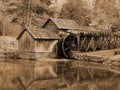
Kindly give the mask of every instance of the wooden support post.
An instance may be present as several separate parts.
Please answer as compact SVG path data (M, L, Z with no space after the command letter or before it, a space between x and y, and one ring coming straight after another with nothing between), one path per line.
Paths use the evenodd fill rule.
M77 36L77 40L78 48L78 52L80 49L80 33L78 33Z

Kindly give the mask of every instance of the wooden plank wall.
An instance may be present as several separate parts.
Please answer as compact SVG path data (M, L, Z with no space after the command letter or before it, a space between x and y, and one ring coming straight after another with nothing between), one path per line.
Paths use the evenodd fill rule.
M26 31L24 33L20 38L18 42L19 44L18 43L19 47L19 50L22 51L34 51L35 49L35 42L32 36Z

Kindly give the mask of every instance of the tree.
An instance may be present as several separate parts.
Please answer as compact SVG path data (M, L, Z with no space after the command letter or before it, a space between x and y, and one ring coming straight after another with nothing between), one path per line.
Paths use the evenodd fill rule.
M61 18L71 19L74 20L81 25L85 25L88 26L91 20L90 21L91 18L90 17L91 13L90 15L91 11L91 10L86 9L88 8L84 8L84 4L82 0L75 0L73 1L69 0L67 4L64 5L62 10L61 11L60 15L58 16Z
M97 26L100 26L101 24L101 29L108 29L106 30L110 29L109 30L114 28L115 29L120 30L120 26L119 28L120 24L119 23L120 19L119 21L120 15L119 8L116 6L115 1L116 0L108 0L110 1L106 0L102 1L98 0L97 2L96 0L93 16L94 16L94 20L96 20L97 18L98 22ZM104 28L104 27L108 27L109 28Z

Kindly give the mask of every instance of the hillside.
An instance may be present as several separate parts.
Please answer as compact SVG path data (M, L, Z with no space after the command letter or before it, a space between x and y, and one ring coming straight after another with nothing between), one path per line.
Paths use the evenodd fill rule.
M120 1L118 0L73 0L75 1L67 0L26 0L1 0L0 3L0 33L3 35L17 37L19 33L20 33L22 29L21 24L30 25L32 24L33 25L41 27L41 26L45 21L47 19L50 17L57 17L61 18L72 19L76 21L79 25L83 25L87 26L91 25L95 27L97 29L103 30L110 29L111 31L111 28L115 30L119 30L120 28L120 5Z

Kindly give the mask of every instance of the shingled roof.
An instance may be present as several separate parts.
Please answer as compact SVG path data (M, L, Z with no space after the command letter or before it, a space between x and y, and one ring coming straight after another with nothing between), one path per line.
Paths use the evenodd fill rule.
M60 29L78 29L79 27L79 25L73 20L62 19L54 18L49 18L45 24L43 25L43 29L45 27L50 20Z
M48 30L42 28L30 27L25 27L25 30L23 30L19 35L17 39L19 39L22 35L24 32L25 31L26 31L26 30L32 35L34 39L58 39L58 34L54 32L52 32Z

